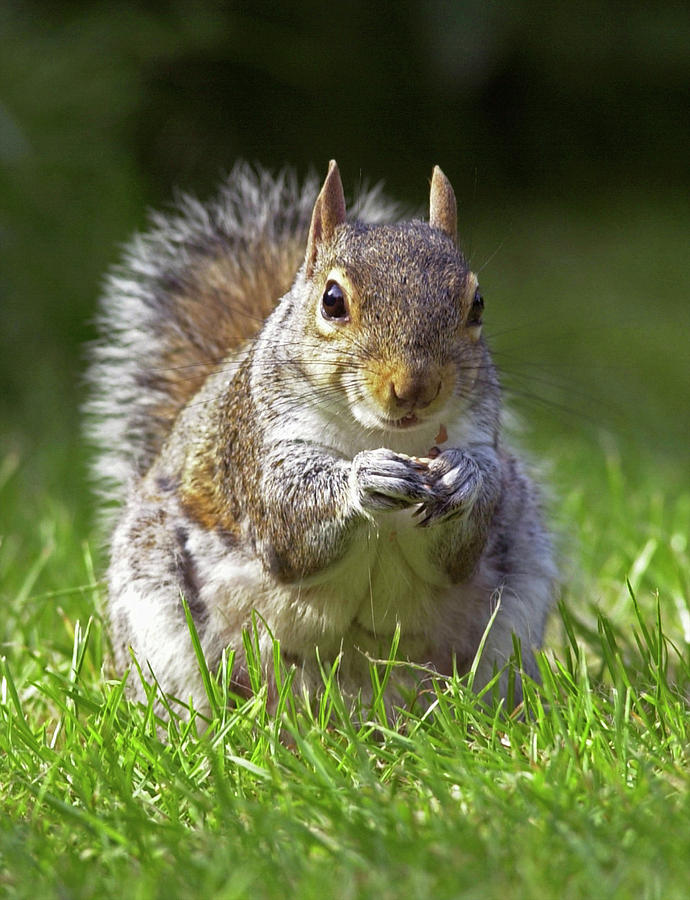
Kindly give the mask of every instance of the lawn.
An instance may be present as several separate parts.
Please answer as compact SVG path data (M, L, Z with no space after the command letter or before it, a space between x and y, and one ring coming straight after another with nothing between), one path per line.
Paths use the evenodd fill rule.
M690 486L687 479L688 309L676 303L689 287L682 263L686 237L670 214L647 227L653 205L606 210L556 223L542 209L524 213L482 279L507 394L526 424L522 439L552 486L551 513L560 541L564 578L562 604L553 615L540 665L541 684L526 684L524 709L515 712L474 696L466 678L437 681L427 709L405 708L392 723L377 702L352 716L343 704L331 673L324 671L325 694L318 704L293 695L285 670L279 715L267 716L263 686L241 706L226 703L227 670L207 679L216 714L211 720L157 724L149 708L131 705L108 667L100 555L82 474L84 451L72 430L46 435L40 447L27 436L0 459L0 600L3 609L0 696L0 895L27 897L560 897L687 898L690 851L690 550ZM477 222L473 245L495 247L495 222ZM392 662L371 671L382 692Z

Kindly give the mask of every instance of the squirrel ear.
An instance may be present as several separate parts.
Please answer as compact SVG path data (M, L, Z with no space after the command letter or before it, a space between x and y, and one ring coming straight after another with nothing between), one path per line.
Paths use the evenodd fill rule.
M435 166L432 175L430 193L430 226L443 231L457 244L457 208L455 195L450 182L439 166Z
M306 271L307 277L312 277L318 251L321 244L331 239L336 228L346 221L346 212L343 188L336 160L331 160L324 183L314 205L308 239L306 255Z

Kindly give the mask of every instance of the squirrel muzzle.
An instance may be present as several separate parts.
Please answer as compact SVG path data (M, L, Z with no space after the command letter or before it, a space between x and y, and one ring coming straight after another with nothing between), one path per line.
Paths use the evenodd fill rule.
M389 385L389 401L392 407L396 407L403 411L409 411L415 409L422 409L428 407L439 394L441 387L441 378L437 371L430 372L401 369L395 372L391 377Z

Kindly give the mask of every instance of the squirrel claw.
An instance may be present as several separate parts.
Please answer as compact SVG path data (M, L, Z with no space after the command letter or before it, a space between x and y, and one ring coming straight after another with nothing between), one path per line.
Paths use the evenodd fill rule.
M424 518L414 523L416 527L427 527L447 521L461 514L466 510L464 506L450 502L447 500L439 500L432 504L420 506L417 513L412 514L415 516L423 512L427 513Z

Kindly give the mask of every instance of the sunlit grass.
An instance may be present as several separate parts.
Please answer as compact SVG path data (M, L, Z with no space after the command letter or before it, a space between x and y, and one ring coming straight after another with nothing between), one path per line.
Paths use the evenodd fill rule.
M514 712L476 699L462 679L438 679L424 706L406 706L392 720L379 700L352 715L332 671L324 671L324 696L311 704L293 693L289 670L280 670L278 714L269 715L259 669L252 674L257 692L250 701L228 702L230 658L218 674L204 673L213 711L210 722L197 715L157 722L151 706L132 706L105 666L107 639L100 614L102 598L88 547L76 539L64 510L46 508L31 531L6 534L0 547L0 586L3 606L0 753L3 815L0 819L1 885L16 896L293 896L382 897L592 896L681 897L687 890L686 860L690 854L688 610L690 495L667 497L659 473L631 484L617 454L583 443L560 458L571 469L573 489L560 498L558 518L578 540L564 543L572 562L561 609L554 614L547 648L539 658L541 686L527 682L523 709ZM11 472L1 497L11 495ZM373 677L385 682L385 665Z

